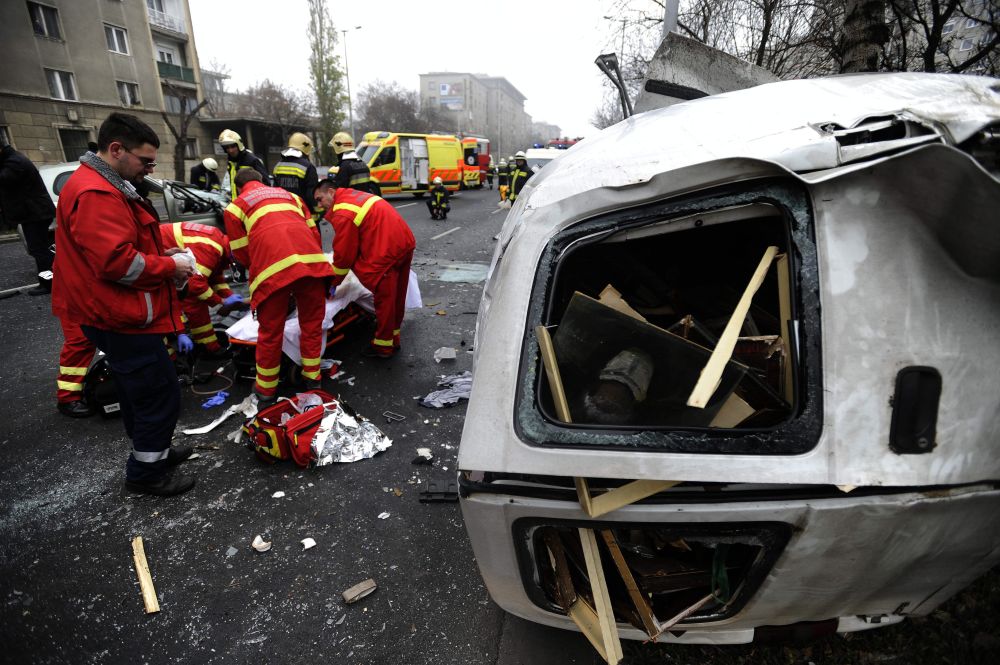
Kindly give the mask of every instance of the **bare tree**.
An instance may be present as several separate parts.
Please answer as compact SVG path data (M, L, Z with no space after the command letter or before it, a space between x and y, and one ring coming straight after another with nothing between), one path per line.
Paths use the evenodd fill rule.
M195 91L176 86L164 79L162 83L172 97L176 99L176 107L172 99L168 105L168 110L162 110L161 115L167 127L175 141L173 152L174 172L174 180L185 181L185 150L188 140L188 132L191 121L196 118L200 110L210 102L207 98L198 103ZM169 112L170 107L176 108L176 112Z
M313 122L311 115L313 105L311 96L305 93L297 92L266 79L249 87L246 92L238 95L237 112L247 116L264 120L276 124L282 135L280 140L284 140L291 132L312 126Z
M310 57L309 61L310 77L315 97L320 126L325 139L321 148L325 162L331 162L333 157L326 143L340 128L345 117L343 106L345 98L339 59L335 52L337 41L336 30L331 20L326 0L308 0Z
M356 110L363 132L381 130L390 131L419 132L432 131L436 115L431 109L421 109L418 91L405 89L399 83L377 80L362 88L358 95L358 102Z
M988 0L887 0L892 24L892 36L887 53L887 67L892 70L960 73L973 71L997 76L1000 63L1000 8ZM970 22L975 31L970 37L966 27Z
M593 111L590 120L591 124L598 129L603 129L619 122L624 118L622 108L616 93L614 96L606 95L602 101L601 105Z

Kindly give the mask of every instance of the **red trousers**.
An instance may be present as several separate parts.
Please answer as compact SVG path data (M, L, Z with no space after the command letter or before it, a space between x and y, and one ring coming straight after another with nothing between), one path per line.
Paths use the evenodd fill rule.
M83 400L83 383L87 371L96 351L96 346L85 337L77 324L60 319L64 337L64 341L59 358L59 372L57 378L57 402L66 403Z
M204 302L199 300L195 297L187 297L181 300L181 309L186 318L192 341L196 344L203 345L207 351L212 352L218 351L221 347L216 336L208 307Z
M405 311L405 302L413 253L411 250L389 269L373 287L367 287L373 292L376 322L375 335L371 343L375 351L384 355L391 355L400 348L400 330Z
M325 278L305 277L271 293L258 306L256 311L259 327L256 351L256 380L255 391L262 396L273 396L278 387L285 323L288 313L289 296L294 295L301 329L300 350L302 357L302 377L312 380L319 379L323 337L322 325L325 312L327 282Z

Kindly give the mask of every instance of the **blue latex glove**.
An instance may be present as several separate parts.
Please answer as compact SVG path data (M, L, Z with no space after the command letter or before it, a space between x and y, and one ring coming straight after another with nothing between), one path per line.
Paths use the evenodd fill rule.
M337 287L335 286L331 286L329 290L329 292L328 297L332 299L333 297L334 299L335 295Z
M194 347L194 344L191 338L186 334L182 333L177 335L177 348L180 353L188 353L192 351Z
M223 300L223 305L230 306L236 304L240 304L244 302L242 296L238 294L234 294L227 297Z
M225 402L229 395L227 391L221 391L207 400L202 404L202 408L206 409L221 405Z

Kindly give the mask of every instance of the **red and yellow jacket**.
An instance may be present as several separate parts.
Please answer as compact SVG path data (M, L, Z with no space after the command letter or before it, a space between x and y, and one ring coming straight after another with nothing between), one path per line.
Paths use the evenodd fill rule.
M245 185L239 197L225 209L224 220L232 251L237 259L249 268L251 304L254 308L271 293L303 277L329 278L334 273L321 248L319 232L304 201L299 197L282 189L251 181Z
M334 227L335 235L333 243L335 284L342 282L349 270L353 271L361 283L371 290L386 271L400 259L415 249L415 240L411 230L393 206L378 196L347 188L338 188L335 192L334 205L325 215Z
M52 310L55 315L69 322L127 334L160 334L181 330L180 313L173 281L175 266L173 259L162 255L163 248L156 211L141 199L130 199L88 164L82 164L61 189L57 215L56 243L58 248L53 269L56 276L53 282Z
M207 307L222 304L223 299L233 294L225 280L224 271L229 262L229 240L220 230L210 226L191 222L162 224L160 228L164 248L190 249L196 258L196 273L189 278L188 283L187 297L202 301Z

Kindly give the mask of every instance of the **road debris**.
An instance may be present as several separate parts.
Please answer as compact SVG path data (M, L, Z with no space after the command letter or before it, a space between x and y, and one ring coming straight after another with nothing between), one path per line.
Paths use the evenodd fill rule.
M390 517L390 513L388 512L383 512L378 515L378 519L386 519Z
M433 459L433 454L429 448L417 448L417 457L412 460L412 464L418 464L427 465L432 463Z
M449 347L440 347L434 352L433 357L435 362L439 363L443 360L452 360L456 359L457 355L456 349Z
M272 498L274 498L279 499L285 497L285 492L283 491L277 491L272 494Z
M301 541L302 546L303 550L307 550L311 548L316 546L316 542L312 537L307 537Z
M262 553L270 550L272 546L272 542L266 541L263 540L262 536L257 534L252 542L252 547L258 552Z
M421 405L430 408L440 408L458 403L462 399L469 399L472 385L472 375L470 371L465 371L459 374L444 376L436 384L444 389L432 392L419 401Z
M157 597L144 551L143 538L137 535L132 541L133 557L138 579L142 593L146 614L155 613L160 611Z
M368 420L362 417L350 414L344 409L342 403L338 402L334 405L324 405L328 412L324 416L311 444L315 459L315 466L323 466L334 463L348 463L369 458L391 447L392 441Z
M377 585L374 579L369 578L353 586L342 593L342 596L346 604L352 604L372 593L376 590ZM344 616L337 622L337 626L344 620Z
M247 417L253 417L258 412L257 397L253 394L249 394L243 401L238 404L230 406L227 410L209 424L202 427L183 430L183 434L188 435L195 435L208 433L232 415L241 412Z
M453 503L457 502L459 497L456 481L435 481L427 480L424 485L420 493L419 503Z
M387 423L396 422L401 422L407 418L403 415L387 410L382 413L382 416L386 418Z
M230 394L227 391L222 390L217 393L205 401L202 405L203 410L223 405Z

